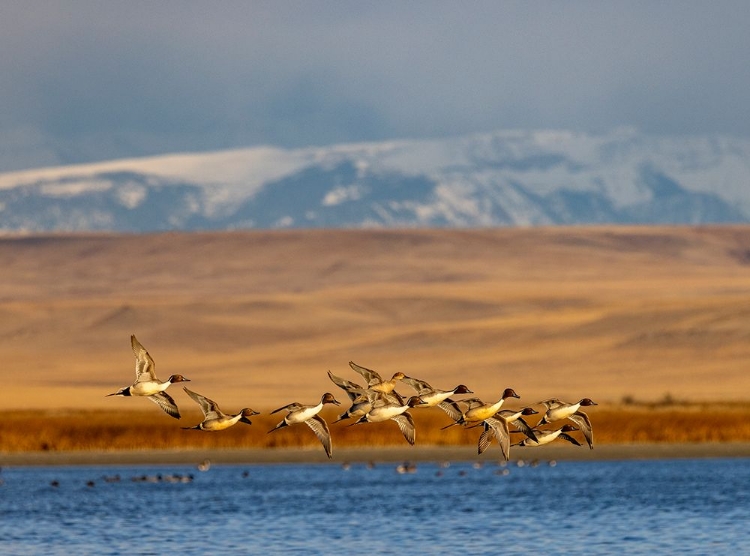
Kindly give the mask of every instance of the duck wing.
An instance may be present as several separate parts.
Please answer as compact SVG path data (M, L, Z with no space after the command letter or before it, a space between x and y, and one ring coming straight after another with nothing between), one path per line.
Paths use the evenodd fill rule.
M405 405L403 397L394 390L387 394L383 394L383 396L387 401L388 403L392 403L397 404L402 406Z
M587 414L581 411L577 411L576 413L568 417L572 421L576 424L583 434L590 448L593 449L593 434L591 422Z
M334 375L328 370L328 375L331 381L346 392L352 402L366 390L360 386L360 385Z
M449 417L455 421L458 421L462 418L463 414L460 408L455 401L449 398L439 403L437 406L445 412Z
M507 421L504 419L489 418L484 421L493 431L494 435L497 439L501 449L505 461L509 461L510 443L510 434Z
M327 454L328 458L332 458L332 446L330 434L328 426L324 419L318 415L316 415L304 422L312 429L312 430L322 444Z
M368 387L378 384L382 383L383 381L382 377L375 371L358 365L352 361L350 361L349 364L352 369L363 377L367 382Z
M415 428L412 416L407 412L405 412L392 418L397 424L402 434L410 445L414 445L415 441Z
M429 391L431 392L433 389L427 382L411 377L407 376L402 379L402 381L411 387L419 394Z
M538 441L533 429L521 416L512 422L516 429L520 431L528 437L535 441Z
M575 438L571 436L566 433L560 433L557 437L563 439L577 446L581 446L581 445Z
M135 335L131 335L131 346L136 358L136 366L135 368L136 378L135 382L152 381L156 381L157 380L155 372L155 363L145 348L140 344Z
M294 402L274 410L269 414L273 414L279 412L283 410L292 411L301 409L303 407L300 403L296 402Z
M494 430L490 426L485 423L483 423L484 428L478 440L478 454L482 454L490 445L495 436Z
M205 420L209 420L216 419L223 416L223 414L216 403L212 400L188 389L187 387L183 387L183 390L195 401L199 404L204 415Z
M173 398L167 393L162 391L147 397L148 399L156 404L169 415L180 420L181 416L177 406Z

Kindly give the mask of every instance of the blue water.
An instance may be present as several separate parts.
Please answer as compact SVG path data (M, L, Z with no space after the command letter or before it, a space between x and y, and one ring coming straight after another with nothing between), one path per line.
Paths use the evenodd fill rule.
M578 462L500 467L490 463L475 469L471 463L454 463L447 468L421 462L413 474L396 474L395 464L380 464L372 468L355 463L347 471L340 465L213 466L203 473L192 467L79 467L5 468L0 474L0 554L37 554L366 554L415 552L433 554L625 553L750 554L750 459L702 459L605 462ZM133 482L134 476L194 475L192 483ZM103 476L120 477L120 482L104 482Z

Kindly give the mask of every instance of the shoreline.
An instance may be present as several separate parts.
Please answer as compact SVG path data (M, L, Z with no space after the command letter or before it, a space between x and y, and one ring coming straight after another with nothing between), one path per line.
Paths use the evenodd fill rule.
M345 448L334 451L333 459L328 460L321 449L185 449L165 450L24 452L0 454L0 466L5 467L71 466L186 465L194 466L205 460L217 465L247 465L327 463L340 465L346 463L450 462L472 461L497 462L501 453L491 448L481 455L477 455L472 445L460 446L441 446L358 448ZM600 461L709 458L750 458L750 442L722 443L660 443L638 444L605 444L596 446L594 450L564 445L545 446L540 448L513 448L510 460Z

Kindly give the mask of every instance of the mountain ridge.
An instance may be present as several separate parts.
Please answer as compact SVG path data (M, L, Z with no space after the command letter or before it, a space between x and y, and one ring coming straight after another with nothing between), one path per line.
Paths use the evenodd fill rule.
M725 137L652 137L626 129L598 135L560 131L502 131L437 140L407 140L349 144L286 150L272 147L254 147L209 153L187 153L0 174L0 230L8 232L89 231L148 232L154 231L265 228L468 227L602 224L705 224L750 222L750 140Z

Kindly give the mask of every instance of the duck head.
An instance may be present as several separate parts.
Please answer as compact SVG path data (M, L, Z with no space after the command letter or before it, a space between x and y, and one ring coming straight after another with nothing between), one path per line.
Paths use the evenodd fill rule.
M407 405L412 408L425 403L419 396L411 396L407 401L406 405Z
M454 388L453 393L456 394L472 394L473 392L466 386L462 384L460 384Z
M172 383L181 382L187 382L191 380L189 379L180 374L174 374L169 377L168 382Z
M130 387L124 387L113 393L109 394L108 394L104 397L115 396L130 396L131 394L129 388Z
M321 400L321 404L329 404L340 405L340 402L336 400L332 393L327 392L322 396Z
M519 396L512 388L506 388L502 396L503 399L506 399L510 397L517 398L521 399L520 398L520 394Z

